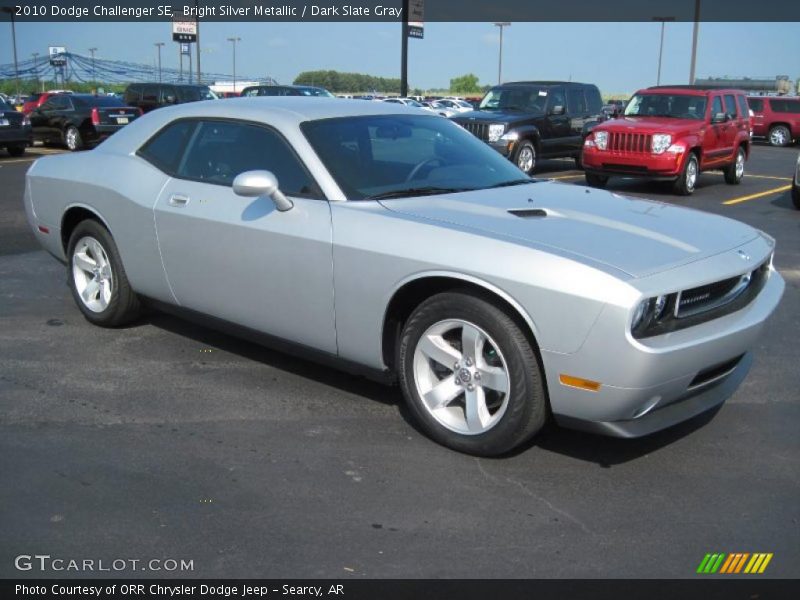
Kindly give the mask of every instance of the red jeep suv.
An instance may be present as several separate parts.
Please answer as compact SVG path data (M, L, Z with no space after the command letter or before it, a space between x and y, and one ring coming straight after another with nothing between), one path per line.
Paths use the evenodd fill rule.
M800 99L796 98L770 97L752 97L748 97L748 102L754 114L753 121L753 137L766 137L770 144L774 146L787 146L794 140L800 138Z
M661 86L640 90L631 98L622 117L599 124L585 140L582 157L587 183L595 187L603 187L611 176L642 177L673 182L675 193L689 196L694 190L699 173L706 170L722 169L727 184L739 184L744 174L744 164L749 154L750 138L750 116L745 92L733 89L711 89L698 86Z

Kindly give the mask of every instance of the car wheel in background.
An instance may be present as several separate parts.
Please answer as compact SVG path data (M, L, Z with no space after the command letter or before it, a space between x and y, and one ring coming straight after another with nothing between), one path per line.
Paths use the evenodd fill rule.
M23 156L26 150L26 146L23 144L19 144L15 145L8 145L7 149L10 155L14 157L18 157Z
M610 177L591 173L585 173L585 178L588 185L592 187L598 188L602 188L606 186Z
M139 315L140 305L138 297L131 288L122 265L117 247L108 231L99 222L92 220L86 220L77 225L70 237L67 254L68 260L68 283L79 309L89 321L99 326L112 327L123 325L135 319Z
M582 157L582 152L580 152L573 157L575 161L575 165L577 169L581 169L583 168Z
M531 438L544 424L547 412L542 372L538 357L523 331L508 314L490 302L467 291L436 294L418 306L407 321L401 334L397 368L401 385L407 404L424 431L434 440L453 449L478 456L495 456L508 452Z
M796 209L800 209L800 186L794 184L791 191L791 195L794 206Z
M536 151L534 146L530 141L524 140L517 147L514 153L513 161L521 171L529 175L534 171L536 164Z
M83 149L83 141L79 130L73 126L68 126L64 133L64 140L65 144L70 151L77 151Z
M774 146L782 147L790 144L792 140L789 128L783 125L773 126L769 131L768 138L770 144Z
M699 162L695 153L691 152L686 159L681 173L677 180L674 182L673 189L676 194L686 196L690 195L694 192L699 172Z
M744 148L740 147L737 150L734 162L728 165L723 171L725 182L728 184L735 185L741 183L744 175L746 155Z

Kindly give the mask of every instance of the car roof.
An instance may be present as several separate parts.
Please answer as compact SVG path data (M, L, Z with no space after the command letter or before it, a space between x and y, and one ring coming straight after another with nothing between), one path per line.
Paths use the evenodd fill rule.
M595 87L594 84L590 84L577 82L563 81L548 80L544 81L528 81L506 82L492 87L521 86L535 85L544 87L559 86L576 87L580 86L584 87L589 86Z
M726 88L692 85L668 85L663 86L652 86L639 91L638 93L646 91L666 94L673 93L696 95L707 95L712 92L737 93L745 94L744 90L733 88Z

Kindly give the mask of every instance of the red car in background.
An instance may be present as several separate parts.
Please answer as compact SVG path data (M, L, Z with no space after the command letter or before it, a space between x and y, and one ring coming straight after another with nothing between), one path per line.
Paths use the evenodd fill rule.
M727 184L738 184L743 179L745 162L749 154L751 120L745 91L733 89L714 89L697 86L657 86L638 91L630 100L622 116L602 123L593 128L584 143L582 158L587 182L590 186L603 187L611 176L642 177L673 182L674 192L684 196L693 193L700 171L722 170Z
M765 137L772 146L786 146L800 138L800 98L771 97L759 96L749 96L748 100L750 107L753 111L753 137Z
M66 90L50 90L50 91L39 93L34 92L28 95L26 100L23 105L22 111L25 115L29 115L34 110L46 102L51 96L62 93L70 94L73 92Z

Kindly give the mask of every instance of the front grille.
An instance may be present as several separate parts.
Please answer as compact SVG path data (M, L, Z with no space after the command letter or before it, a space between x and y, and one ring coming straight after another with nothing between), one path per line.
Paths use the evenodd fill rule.
M742 354L733 359L707 368L700 371L689 384L688 389L692 390L716 381L719 381L734 371L741 361L745 354Z
M488 141L489 124L484 123L468 122L459 122L459 124L476 137L484 142Z
M609 132L608 149L615 152L624 153L650 153L652 136L648 134L630 133L625 133Z

